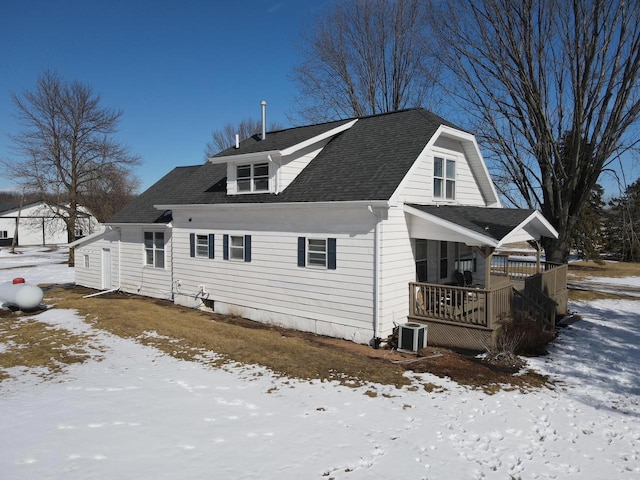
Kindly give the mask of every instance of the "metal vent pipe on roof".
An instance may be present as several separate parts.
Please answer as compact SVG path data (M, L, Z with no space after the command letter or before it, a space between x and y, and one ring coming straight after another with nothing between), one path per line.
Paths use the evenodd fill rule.
M263 141L266 137L266 110L267 102L264 100L261 101L262 119L262 133L261 138Z

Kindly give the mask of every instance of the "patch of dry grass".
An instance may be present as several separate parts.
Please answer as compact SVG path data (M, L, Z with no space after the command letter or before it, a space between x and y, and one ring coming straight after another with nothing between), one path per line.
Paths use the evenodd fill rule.
M596 300L606 299L621 300L640 300L638 297L631 296L591 290L584 290L570 289L568 293L569 299L570 301L588 302Z
M0 319L0 341L3 345L3 349L0 353L0 381L7 379L11 376L6 369L16 367L35 368L42 369L43 375L48 376L58 373L65 367L71 364L83 362L92 356L88 348L90 338L74 334L67 330L49 325L31 318L22 318L18 315L5 313Z
M568 281L579 282L590 277L618 278L627 277L640 277L640 263L636 263L607 261L601 264L589 261L574 262L569 264ZM613 299L640 300L637 296L625 295L622 290L618 293L613 293L598 291L590 287L586 283L585 289L573 288L569 289L569 299L573 301L583 301L585 302L602 299Z
M574 278L580 279L588 277L611 277L616 278L634 276L640 276L640 263L618 262L606 261L602 265L589 261L579 261L570 263L568 267L570 276Z
M411 381L404 376L402 367L379 358L372 358L340 349L313 340L313 336L247 321L241 318L224 316L198 311L175 305L170 302L150 299L126 294L111 294L85 299L81 295L92 292L80 287L56 287L47 294L56 297L56 307L75 309L94 326L122 337L135 339L140 343L152 346L172 356L187 360L196 360L218 366L231 362L263 365L276 373L289 377L305 379L337 380L347 385L359 386L369 382L399 386L408 385ZM212 359L206 360L202 356L212 351L218 355Z
M158 349L173 357L223 368L229 363L254 364L263 365L277 374L291 378L306 379L336 380L347 386L359 386L375 383L417 389L419 384L426 392L437 393L443 389L411 374L412 380L405 375L406 370L422 373L427 372L443 378L447 377L461 384L490 393L504 389L519 388L524 391L530 388L548 386L546 379L532 372L517 375L477 359L474 354L434 348L438 354L415 360L414 356L390 350L377 350L350 342L262 324L237 317L212 314L175 305L171 302L119 293L113 293L91 298L81 298L87 294L96 292L81 287L56 286L46 290L45 301L59 308L74 309L95 327ZM19 335L23 340L14 343L33 349L31 364L25 360L11 362L36 366L44 364L53 371L64 365L64 361L82 361L82 345L91 343L91 337L82 339L29 319ZM66 351L64 358L57 352L58 358L50 353L61 344L76 345L73 356ZM12 319L11 336L16 334L18 322ZM7 343L9 333L0 333L0 342ZM379 393L370 388L365 394L374 397ZM10 355L25 354L18 349ZM0 382L3 374L0 367Z

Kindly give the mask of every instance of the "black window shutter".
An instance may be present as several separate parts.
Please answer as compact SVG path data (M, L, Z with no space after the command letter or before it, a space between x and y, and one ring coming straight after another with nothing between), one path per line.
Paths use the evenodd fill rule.
M225 260L229 260L229 237L227 234L223 235L223 259Z
M251 262L251 235L245 235L244 240L244 261L247 262Z
M327 269L336 269L336 238L329 238L327 241L328 254L327 257Z
M215 235L213 234L209 234L208 237L208 257L211 259L215 258L215 254L214 245Z
M298 237L298 266L301 267L305 267L306 263L306 238L304 237Z
M195 257L195 235L196 234L192 233L190 235L190 257Z

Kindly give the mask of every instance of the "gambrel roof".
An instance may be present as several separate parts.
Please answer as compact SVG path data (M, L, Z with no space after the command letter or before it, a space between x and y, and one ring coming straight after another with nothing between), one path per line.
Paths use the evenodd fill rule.
M154 223L162 213L152 205L178 205L333 202L389 200L396 190L420 154L442 125L463 131L437 115L423 109L410 109L397 112L294 128L267 133L265 141L256 135L241 142L238 149L232 147L219 153L202 165L176 168L111 219L108 223ZM224 159L240 155L250 155L262 152L281 152L309 139L315 138L332 131L338 131L321 151L284 191L277 193L260 193L248 195L228 195L226 187L227 168Z

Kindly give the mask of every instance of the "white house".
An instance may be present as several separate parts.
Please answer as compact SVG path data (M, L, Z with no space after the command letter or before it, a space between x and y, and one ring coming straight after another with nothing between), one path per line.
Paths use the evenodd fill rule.
M490 257L494 249L505 243L557 235L538 211L503 209L474 136L422 108L398 112L294 128L257 135L210 158L205 164L175 168L107 222L105 231L76 241L76 283L90 288L122 291L171 300L179 304L364 343L389 334L397 323L432 320L445 327L456 319L417 318L413 283L441 285L455 281L457 270L467 270L481 293L490 289ZM488 323L477 327L484 335L495 327ZM477 309L492 310L483 304Z
M66 224L57 213L56 206L51 205L44 201L40 201L21 206L18 202L0 204L0 246L8 246L12 244L17 232L17 244L21 246L44 245L55 245L66 244L68 241ZM99 222L85 207L79 207L80 212L76 224L76 237L82 237L90 234L98 230Z

